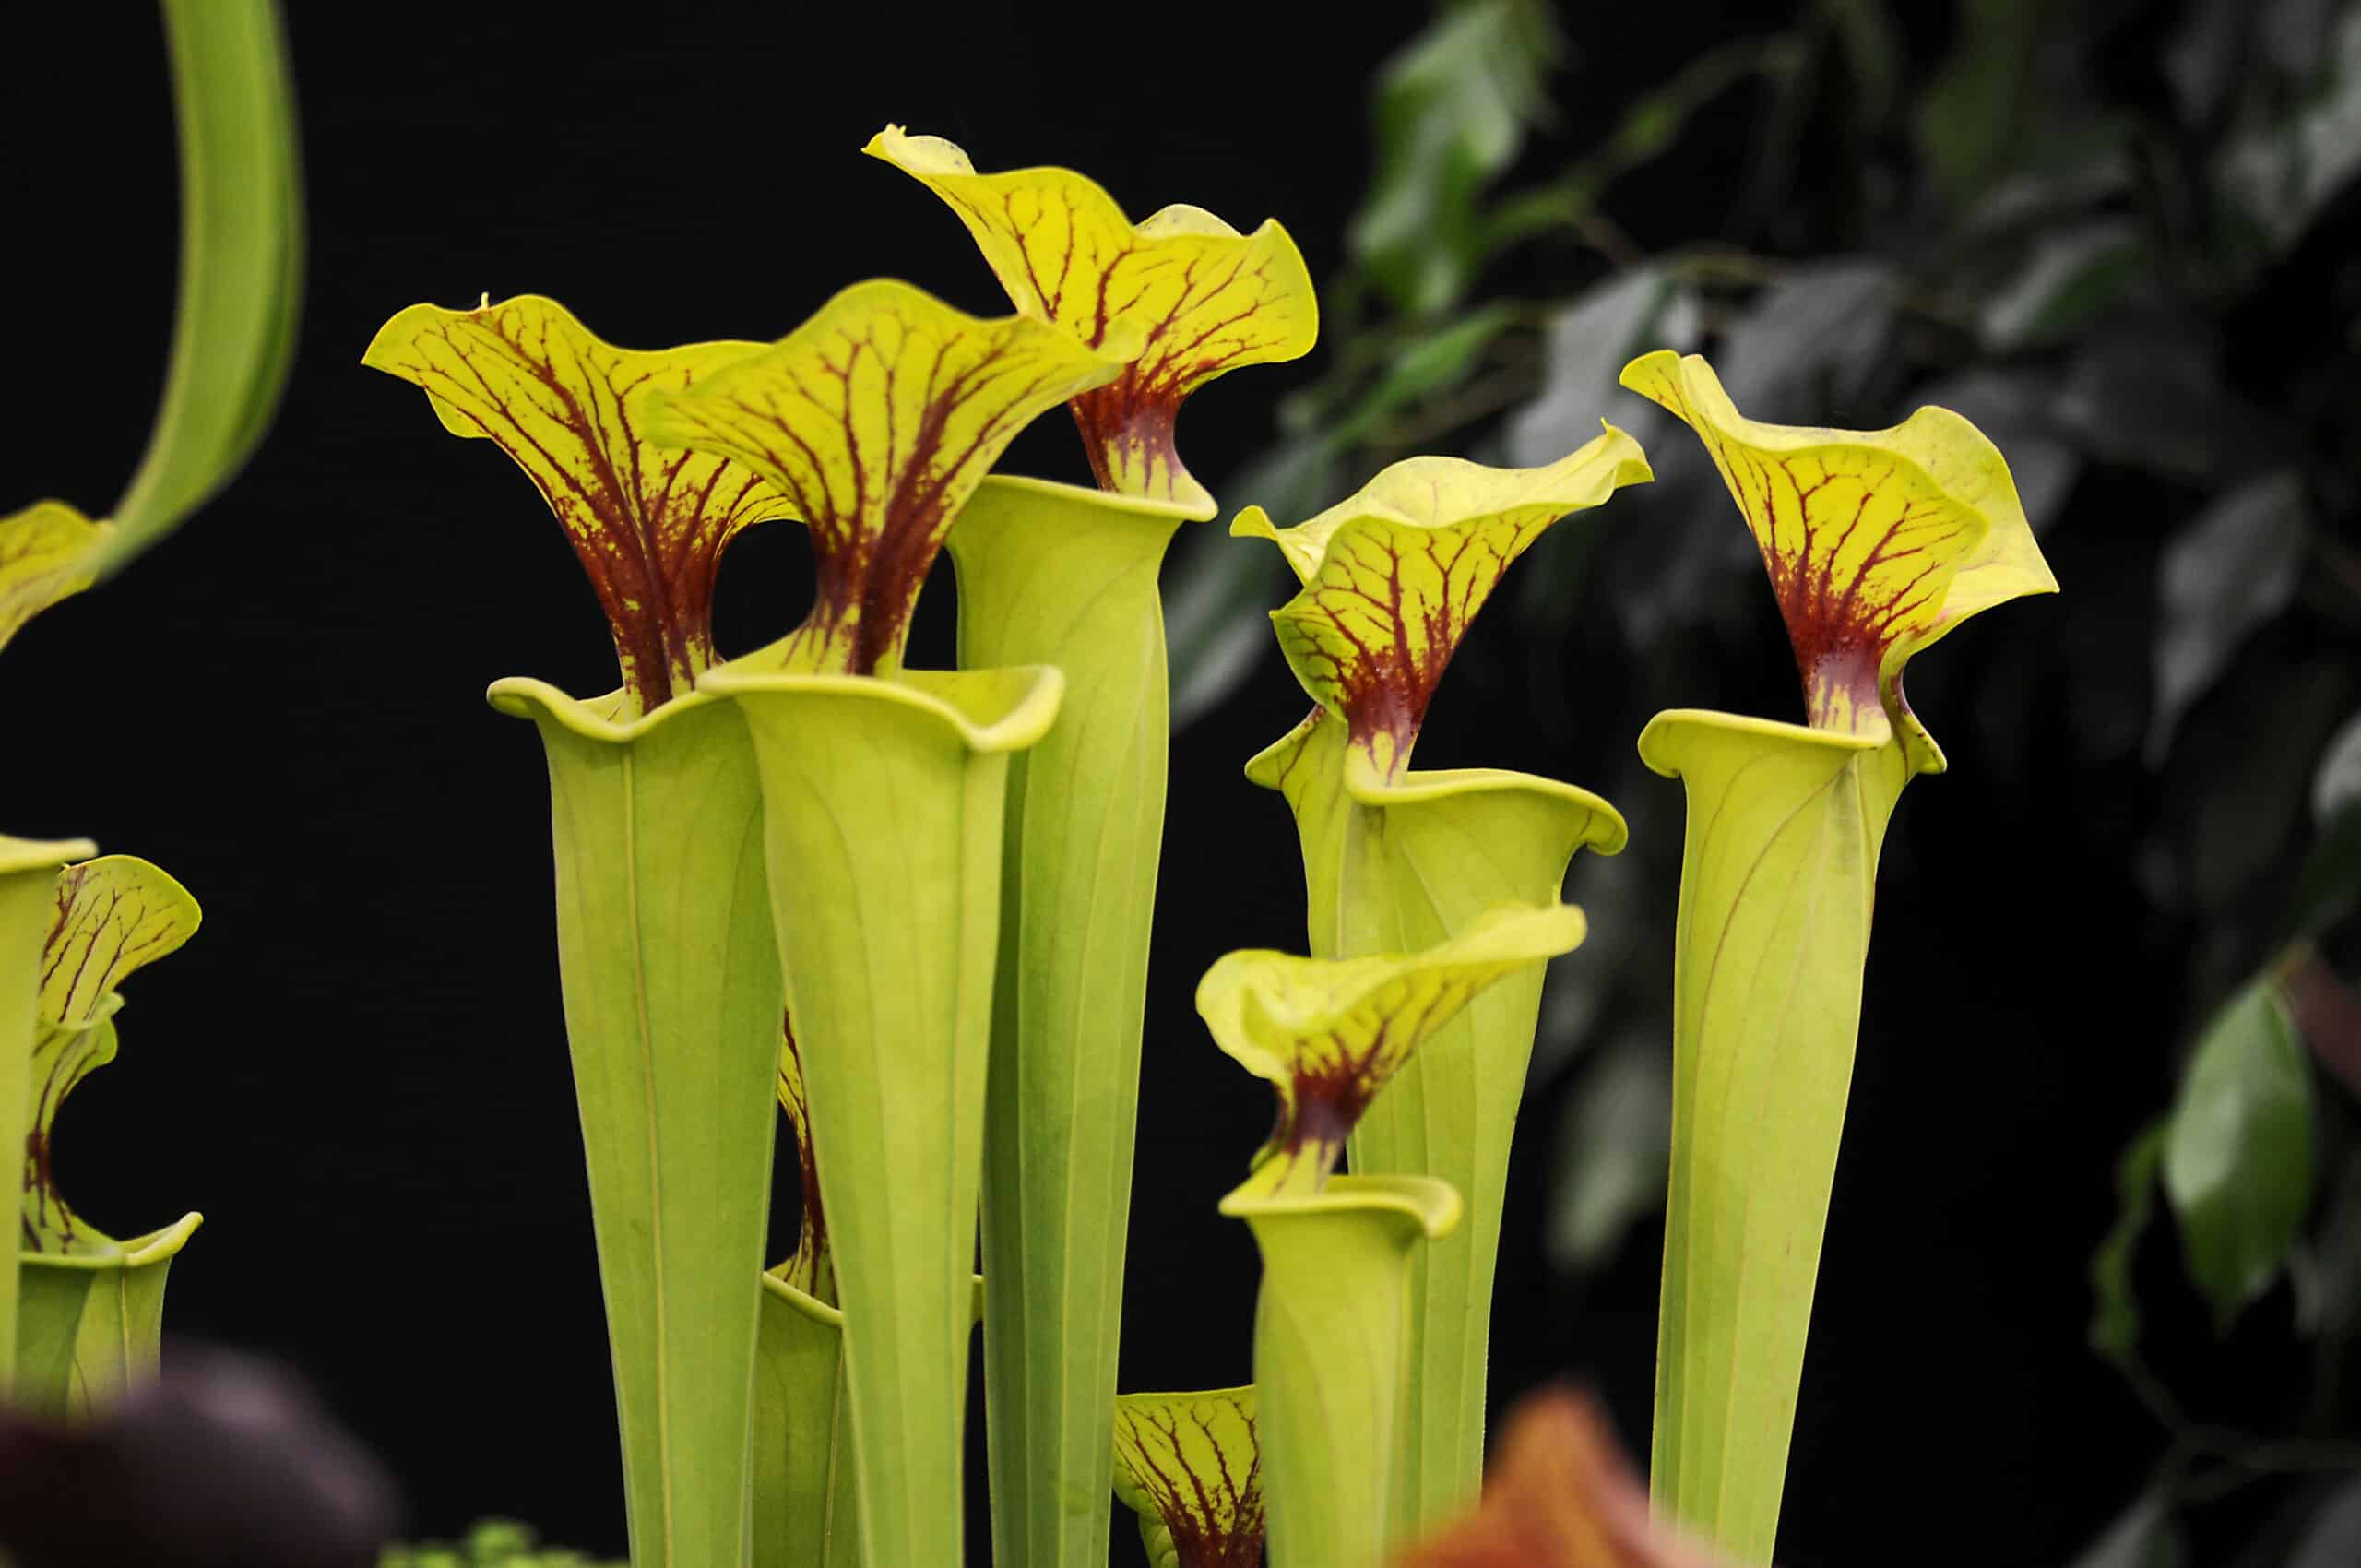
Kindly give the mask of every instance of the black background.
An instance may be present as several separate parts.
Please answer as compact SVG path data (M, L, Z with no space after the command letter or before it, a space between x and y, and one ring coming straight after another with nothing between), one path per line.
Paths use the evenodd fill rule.
M206 906L205 931L132 985L121 1061L81 1089L60 1132L60 1180L101 1225L128 1231L201 1207L209 1222L173 1270L172 1329L266 1349L304 1369L401 1476L421 1534L508 1512L570 1543L619 1553L623 1527L604 1338L553 965L544 772L531 731L481 701L493 677L529 672L587 695L613 683L611 646L559 529L496 448L450 439L414 390L356 363L375 326L409 303L546 291L619 344L777 337L845 281L897 274L974 311L1006 308L964 232L932 196L857 148L889 119L960 141L985 169L1058 161L1089 171L1136 213L1186 199L1247 225L1275 214L1326 278L1367 172L1366 78L1425 6L636 7L628 25L587 6L291 6L312 226L303 344L283 413L251 469L202 515L115 583L44 615L0 658L0 821L18 836L86 835L172 870ZM1803 1389L1782 1558L1801 1564L2063 1562L2131 1490L2157 1444L2082 1343L2085 1254L2108 1218L2111 1153L2163 1092L2162 1019L2118 867L2093 875L2072 820L1949 778L1913 789L1888 853L1858 1075ZM0 505L55 494L101 514L136 463L161 375L177 237L168 79L153 13L125 4L12 11L5 151L11 356ZM1239 771L1305 704L1272 659L1240 696L1177 740L1149 1018L1123 1355L1125 1386L1208 1386L1246 1377L1252 1247L1213 1206L1268 1124L1266 1095L1211 1048L1189 1004L1196 976L1227 948L1301 944L1301 878L1287 814ZM1493 1354L1498 1398L1567 1372L1597 1383L1644 1455L1660 1228L1642 1226L1612 1270L1578 1287L1551 1278L1541 1248L1556 1103L1542 1100L1513 1170ZM1493 764L1596 783L1634 738L1484 724L1514 703L1445 684L1421 765ZM1612 17L1569 16L1588 89L1568 94L1568 142L1608 124L1618 80L1656 78L1743 14L1682 0L1643 31ZM1219 480L1269 436L1271 406L1304 367L1249 370L1199 395L1180 427L1189 463L1235 509ZM723 578L724 650L753 647L800 617L809 571L791 529L743 540ZM1711 138L1665 169L1624 220L1644 236L1709 229L1724 175ZM2039 600L1952 638L1946 657L1970 662L1979 636L2058 639L2065 600ZM1071 433L1052 416L1012 451L1010 470L1085 479ZM913 662L947 663L948 573L931 593ZM1768 691L1788 670L1765 594L1761 656Z

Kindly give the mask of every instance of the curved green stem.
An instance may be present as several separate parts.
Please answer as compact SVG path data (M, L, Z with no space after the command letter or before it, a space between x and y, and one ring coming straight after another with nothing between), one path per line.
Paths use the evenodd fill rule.
M1003 1562L1097 1568L1108 1552L1113 1484L1111 1439L1145 984L1169 756L1166 647L1157 572L1186 508L1041 481L987 478L947 537L959 585L959 660L964 667L1055 664L1068 679L1058 724L1010 766L1003 906L986 1112L982 1229L986 1285L985 1363L995 1557Z
M1689 812L1677 930L1674 1114L1651 1485L1658 1506L1746 1563L1769 1562L1774 1540L1805 1343L1857 1034L1877 862L1883 835L1910 769L1901 743L1707 712L1659 714L1640 741L1643 761L1685 783Z
M764 673L727 668L706 673L698 690L728 696L748 722L761 774L769 895L803 1073L836 1269L864 1557L871 1568L917 1568L961 1562L965 1396L993 974L1000 920L1003 805L1010 754L1038 742L1056 715L1063 681L1054 669L863 676Z
M181 155L182 254L173 339L160 406L142 461L114 508L115 529L99 550L97 573L107 577L176 526L231 477L261 440L283 392L293 356L302 291L303 224L297 127L280 19L274 0L161 0L172 66Z
M713 698L682 697L629 724L612 721L613 699L593 707L538 682L508 679L491 689L496 708L535 721L547 754L551 781L561 981L587 1166L623 1441L633 1562L641 1568L724 1568L745 1562L751 1546L747 1489L758 1297L747 1283L761 1271L766 1228L782 991L764 883L759 799L752 749L737 712Z

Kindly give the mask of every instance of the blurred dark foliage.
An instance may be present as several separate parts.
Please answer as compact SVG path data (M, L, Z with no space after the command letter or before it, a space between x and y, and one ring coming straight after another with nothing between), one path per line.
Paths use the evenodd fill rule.
M2361 1314L2361 1012L2354 893L2361 879L2361 7L2321 0L1964 0L1956 8L1811 0L1764 27L1665 37L1526 0L1447 5L1374 85L1375 165L1343 274L1325 287L1322 372L1283 405L1280 439L1225 491L1295 521L1415 451L1524 465L1553 460L1614 420L1646 445L1658 479L1545 535L1459 658L1421 745L1429 766L1519 765L1602 789L1633 819L1626 855L1581 862L1569 895L1593 909L1590 943L1553 972L1519 1159L1554 1167L1549 1261L1580 1314L1585 1277L1645 1267L1662 1194L1679 796L1639 768L1628 742L1658 708L1699 705L1799 719L1795 678L1748 534L1690 433L1614 386L1628 358L1658 346L1707 352L1749 416L1871 429L1932 402L1966 413L2000 445L2064 594L1997 611L1913 666L1912 697L1950 753L1951 775L1915 786L1886 858L1860 1066L1782 1550L1807 1562L1849 1503L1814 1462L1816 1409L1857 1421L1821 1380L1863 1254L1975 1215L2023 1265L2004 1286L2066 1324L2088 1310L2091 1347L2147 1411L2150 1455L2105 1455L2085 1484L2134 1483L2082 1562L2094 1568L2361 1562L2361 1397L2345 1354ZM1199 538L1169 590L1183 724L1273 659L1260 611L1287 591L1277 562ZM1886 1321L1894 1377L1949 1352ZM2106 1236L2104 1175L2120 1147L2117 1224Z
M394 1521L396 1490L382 1465L330 1416L309 1388L273 1363L203 1346L172 1346L163 1377L94 1422L65 1425L0 1412L0 1543L18 1568L371 1568Z

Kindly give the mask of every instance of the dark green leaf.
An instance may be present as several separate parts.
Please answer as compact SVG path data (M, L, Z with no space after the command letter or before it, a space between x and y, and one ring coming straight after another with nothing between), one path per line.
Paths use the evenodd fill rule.
M1881 0L1821 0L1820 10L1833 28L1849 73L1851 85L1849 109L1859 124L1873 127L1881 124L1892 111L1903 62L1902 46Z
M2130 318L2120 314L2073 355L2053 409L2058 424L2092 455L2172 479L2216 489L2254 475L2285 443L2265 416L2225 386L2214 343L2187 317L2157 313Z
M1376 102L1376 167L1370 194L1349 232L1352 252L1398 309L1423 315L1447 308L1463 295L1478 258L1478 202L1485 188L1514 160L1528 125L1544 102L1543 74L1556 51L1545 11L1516 0L1487 0L1446 13L1389 62L1380 76Z
M1922 153L1953 200L1963 200L1983 186L2008 161L2023 125L2022 107L2040 29L2041 0L1963 0L1953 52L1920 99L1915 129Z
M2226 197L2256 225L2271 250L2284 254L2304 236L2319 215L2361 170L2361 11L2348 10L2338 20L2319 89L2308 101L2283 120L2249 130L2223 149L2218 177Z
M1659 346L1655 330L1673 287L1656 267L1643 267L1614 275L1575 299L1554 316L1547 333L1543 386L1534 399L1506 422L1506 459L1514 466L1537 466L1559 459L1598 434L1599 419L1611 416L1627 424L1634 416L1633 401L1619 393L1618 377L1623 365L1640 353Z
M2119 1156L2116 1175L2118 1217L2093 1255L2090 1266L2094 1305L2088 1336L2094 1349L2111 1362L2123 1363L2134 1355L2142 1325L2133 1276L2137 1249L2153 1216L2157 1172L2164 1153L2166 1125L2161 1119L2143 1129Z
M2308 508L2302 480L2291 470L2263 475L2215 499L2177 533L2161 554L2158 576L2160 612L2153 647L2155 695L2146 748L2151 765L2162 761L2186 709L2213 685L2248 635L2284 609L2295 594L2308 540Z
M1979 326L1987 349L2005 354L2063 342L2120 296L2128 285L2144 272L2148 252L2129 222L2117 219L2103 219L2040 233L2031 244L2017 272L1982 304Z
M1730 398L1752 419L1818 423L1850 418L1891 332L1901 279L1892 265L1864 256L1836 256L1795 267L1764 291L1729 328L1715 362Z
M2272 1284L2310 1203L2314 1171L2311 1075L2284 998L2270 981L2256 981L2238 992L2210 1022L2187 1069L2166 1134L2163 1164L2164 1185L2180 1228L2184 1256L2191 1278L2211 1300L2223 1326Z
M1453 389L1469 377L1484 350L1508 324L1512 315L1506 305L1495 304L1422 334L1392 356L1382 375L1333 427L1332 439L1339 444L1361 440L1393 415Z
M2348 1568L2361 1561L2361 1478L2345 1479L2316 1511L2287 1562L2287 1568Z

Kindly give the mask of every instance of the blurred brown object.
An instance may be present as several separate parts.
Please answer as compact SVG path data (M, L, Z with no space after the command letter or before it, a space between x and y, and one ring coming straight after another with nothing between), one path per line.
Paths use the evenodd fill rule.
M2328 964L2313 944L2302 943L2288 957L2279 978L2298 1034L2320 1062L2355 1093L2361 1096L2361 1001Z
M1557 1386L1530 1395L1511 1411L1479 1507L1397 1559L1394 1568L1732 1568L1731 1564L1684 1540L1650 1513L1647 1494L1592 1395Z
M396 1489L381 1466L296 1377L271 1363L214 1348L168 1347L162 1378L93 1421L68 1425L0 1410L0 1544L17 1568L371 1568L396 1522Z

